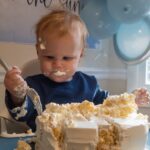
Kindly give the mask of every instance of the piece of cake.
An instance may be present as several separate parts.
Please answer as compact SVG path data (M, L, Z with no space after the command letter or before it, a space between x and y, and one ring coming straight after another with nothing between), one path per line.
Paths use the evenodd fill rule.
M135 102L135 95L131 94L125 93L124 94L118 95L113 95L108 97L108 98L104 100L103 104L99 106L98 111L98 113L101 117L101 115L105 115L116 118L126 118L132 115L137 113L137 108L138 110L137 104Z
M42 114L42 115L37 117L36 121L37 129L36 133L37 135L37 140L35 150L50 150L48 149L55 150L144 150L147 139L148 131L148 117L141 114L137 114L137 110L138 108L135 102L135 96L132 94L125 93L120 95L109 96L104 102L104 103L99 105L95 105L91 102L85 101L81 103L75 103L59 105L60 104L51 103L46 106L46 110Z
M148 136L148 130L149 128L147 122L147 118L143 117L139 118L138 117L133 119L134 118L128 118L124 119L120 118L106 118L106 121L108 121L109 125L105 126L101 124L99 124L99 135L98 150L112 150L110 149L117 150L129 150L127 149L136 150L144 150Z
M91 150L95 150L97 146L98 132L98 127L96 123L95 122L85 121L75 121L73 127L68 127L64 128L64 140L62 145L64 150L75 150L73 149L83 150L89 148Z
M17 144L17 146L16 150L32 150L31 146L29 144L22 140L19 140Z

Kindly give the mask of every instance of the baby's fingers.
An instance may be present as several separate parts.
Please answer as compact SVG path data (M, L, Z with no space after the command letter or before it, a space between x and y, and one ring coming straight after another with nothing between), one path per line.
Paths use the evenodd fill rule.
M21 94L17 94L19 93L17 92L22 93L22 90L23 92L25 88L26 90L27 85L25 81L22 77L21 74L21 70L17 67L15 66L7 72L5 76L4 81L5 86L9 92L18 97L20 97Z

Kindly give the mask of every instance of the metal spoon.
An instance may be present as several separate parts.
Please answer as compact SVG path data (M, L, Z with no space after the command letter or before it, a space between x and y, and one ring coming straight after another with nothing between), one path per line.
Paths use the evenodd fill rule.
M26 95L30 97L37 111L38 115L41 115L42 111L43 111L41 102L40 98L38 94L34 89L27 86L26 93ZM10 70L10 68L6 62L1 58L0 59L0 63L3 67L5 70L6 71Z
M7 63L0 57L0 63L5 70L6 71L10 70L9 69L9 67Z

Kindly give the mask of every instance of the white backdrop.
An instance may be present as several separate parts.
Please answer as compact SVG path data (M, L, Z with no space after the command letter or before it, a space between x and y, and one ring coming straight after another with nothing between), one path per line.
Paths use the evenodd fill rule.
M14 42L25 43L34 43L35 39L34 30L35 32L35 25L41 16L56 8L63 8L68 9L74 11L78 13L80 4L79 0L0 0L0 41Z

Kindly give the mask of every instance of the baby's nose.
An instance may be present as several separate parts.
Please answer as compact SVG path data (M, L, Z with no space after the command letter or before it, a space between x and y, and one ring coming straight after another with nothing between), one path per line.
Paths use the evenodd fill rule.
M62 60L57 60L59 59L55 60L54 59L53 65L58 68L62 66Z

